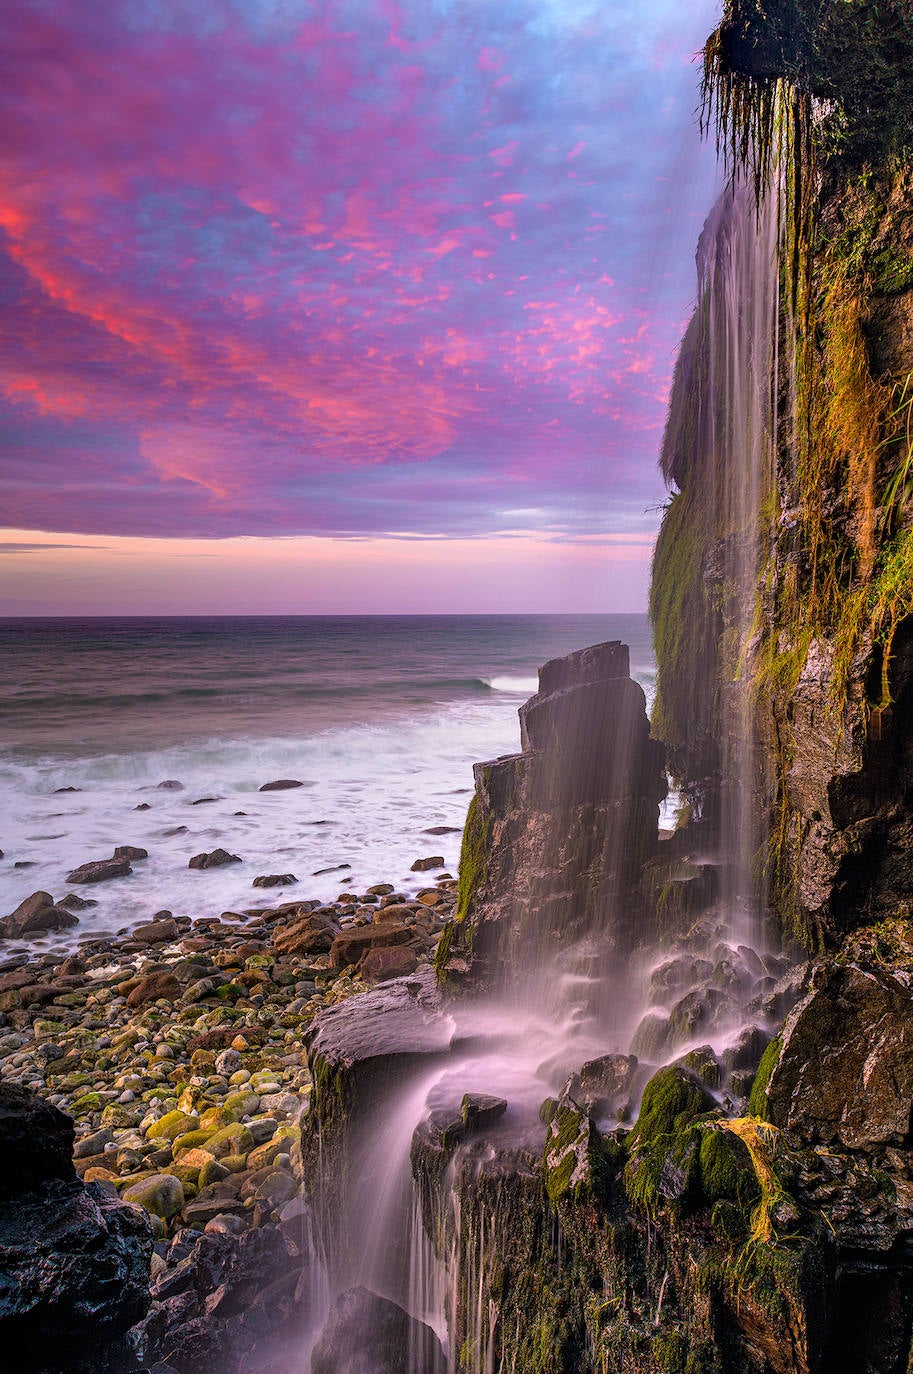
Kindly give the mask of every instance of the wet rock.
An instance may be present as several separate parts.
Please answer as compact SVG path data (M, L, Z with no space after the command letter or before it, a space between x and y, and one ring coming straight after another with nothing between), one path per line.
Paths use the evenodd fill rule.
M181 985L171 972L162 970L146 975L127 995L127 1006L133 1008L141 1005L146 1002L163 998L169 1001L174 1001L181 996Z
M0 920L0 939L12 939L43 931L70 928L78 923L78 919L62 906L56 905L51 895L43 891L38 891L27 898L8 916Z
M371 948L363 957L358 966L360 976L371 986L397 978L412 974L417 966L417 956L414 950L408 946L401 945L387 948Z
M204 852L196 855L191 858L188 865L190 869L203 870L218 867L226 866L230 864L243 862L240 857L229 852L222 848L218 848L209 853Z
M72 912L84 910L98 905L97 899L84 898L75 893L69 893L57 905Z
M634 1076L639 1060L633 1055L610 1054L585 1062L579 1072L579 1090L584 1104L588 1110L601 1114L617 1114L628 1106Z
M838 1141L850 1148L909 1144L913 1077L913 996L905 978L879 969L854 965L829 964L817 971L811 991L793 1010L784 1024L779 1055L766 1088L769 1118L776 1124L810 1141Z
M70 872L66 879L67 883L82 884L88 884L105 881L132 873L130 862L127 858L114 858L87 862Z
M170 942L176 940L179 935L179 927L173 919L159 919L137 927L133 930L133 938L144 943L151 944Z
M148 1304L147 1283L152 1246L151 1230L143 1216L106 1195L98 1185L83 1186L74 1176L72 1157L73 1125L69 1118L24 1089L0 1084L0 1325L8 1352L17 1351L17 1368L39 1371L75 1368L77 1360L90 1359L93 1348L101 1350L142 1316Z
M480 1094L465 1094L461 1101L459 1114L462 1124L468 1133L483 1131L493 1125L505 1115L508 1105L505 1099L490 1095Z
M766 1048L771 1038L770 1033L761 1027L749 1026L740 1033L735 1044L722 1051L721 1062L728 1071L756 1071Z
M288 790L303 787L304 783L298 780L290 779L280 779L263 784L259 789L260 792L270 792Z
M421 1369L424 1374L445 1374L446 1362L440 1343L431 1328L411 1318L402 1308L362 1287L347 1290L337 1298L312 1356L311 1374L409 1374L410 1370Z
M125 859L132 861L148 858L148 851L140 847L129 845L115 846L114 853L114 857Z
M428 871L433 869L444 868L445 862L443 856L432 856L425 858L421 858L414 861L411 866L411 871L418 872Z
M184 785L180 781L172 779L167 779L156 785L156 790L171 791L177 791L184 790Z
M255 888L260 888L265 889L294 884L299 881L294 874L288 873L283 874L261 875L254 878L252 885Z
M460 828L446 825L431 826L422 831L423 834L434 836L442 836L448 834L461 834Z
M11 1189L33 1189L50 1179L69 1180L75 1177L72 1161L74 1126L71 1118L45 1102L32 1091L14 1084L0 1083L0 1198Z

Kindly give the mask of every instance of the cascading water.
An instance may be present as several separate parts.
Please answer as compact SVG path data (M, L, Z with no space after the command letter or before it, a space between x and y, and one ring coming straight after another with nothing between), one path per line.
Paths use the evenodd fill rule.
M465 1216L460 1197L497 1179L500 1168L525 1171L536 1190L548 1115L568 1103L610 1131L631 1118L646 1078L660 1066L698 1049L716 1065L723 1105L745 1101L745 1037L764 1036L762 998L785 963L767 948L754 869L761 833L761 775L748 686L752 630L762 558L759 514L768 491L777 407L777 257L782 205L776 192L760 200L738 186L723 196L707 222L699 250L701 386L687 401L696 417L690 435L710 489L713 521L721 536L708 580L715 586L724 647L714 853L700 859L673 842L657 843L658 758L648 732L642 693L629 679L623 646L606 645L545 666L538 695L520 712L524 753L481 766L467 834L485 858L485 872L476 896L476 959L488 960L487 993L452 1000L393 1052L400 1068L359 1116L355 1108L332 1158L321 1157L313 1187L321 1248L333 1293L368 1290L404 1318L400 1370L411 1374L447 1367L451 1374L507 1374L516 1366L497 1295L498 1191ZM413 1182L416 1150L435 1159L448 1139L449 1162L430 1196ZM673 933L663 928L662 915L678 888L689 891L690 914ZM646 863L669 878L649 912L638 875ZM345 1011L356 1021L390 994L378 993ZM481 1138L467 1125L475 1111L486 1119ZM498 932L495 950L482 958L490 932ZM708 664L708 687L721 668ZM361 1046L364 1058L387 1052ZM560 1248L561 1234L541 1244Z
M772 482L777 407L779 318L778 251L783 215L781 179L758 199L753 188L737 182L721 196L703 232L698 251L699 298L706 313L707 368L696 440L716 504L716 527L722 532L717 573L725 640L722 676L719 824L724 900L736 934L751 944L763 939L757 859L762 841L764 753L759 747L752 703L751 638L760 594L759 577L763 562L760 521Z

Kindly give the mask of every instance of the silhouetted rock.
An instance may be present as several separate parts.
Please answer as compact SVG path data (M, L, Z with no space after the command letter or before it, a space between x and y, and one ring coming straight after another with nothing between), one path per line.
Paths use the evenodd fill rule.
M145 1214L108 1197L97 1184L84 1186L76 1179L72 1161L73 1121L26 1089L4 1084L0 1086L0 1328L7 1353L15 1352L15 1369L33 1372L103 1366L102 1352L142 1316L148 1304L148 1278L152 1247L151 1228ZM97 1364L92 1359L93 1350L100 1352Z
M402 1308L363 1287L356 1287L345 1292L337 1298L312 1356L311 1374L409 1374L410 1370L420 1369L425 1374L445 1374L446 1363L440 1342L430 1327L410 1317Z
M303 787L304 785L302 781L291 779L280 779L263 784L259 789L260 792L269 792L287 790Z

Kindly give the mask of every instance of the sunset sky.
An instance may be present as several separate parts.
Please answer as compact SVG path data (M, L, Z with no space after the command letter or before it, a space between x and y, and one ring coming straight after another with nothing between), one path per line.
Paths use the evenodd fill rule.
M714 191L714 156L698 142L696 53L717 6L663 0L9 0L0 9L0 506L0 613L638 610L664 489L655 467L674 355L694 296L693 247Z

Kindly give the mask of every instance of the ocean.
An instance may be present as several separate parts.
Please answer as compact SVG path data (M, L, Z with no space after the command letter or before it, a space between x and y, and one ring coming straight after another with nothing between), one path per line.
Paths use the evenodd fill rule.
M473 786L472 763L519 750L518 706L537 689L536 669L548 659L602 640L622 639L630 645L632 672L652 702L655 670L649 624L642 615L556 616L259 617L0 620L0 916L38 889L59 900L72 890L97 901L73 931L45 938L51 948L131 926L163 909L195 918L304 898L328 900L383 880L410 894L438 875L411 872L414 859L440 854L455 876L463 821ZM64 881L69 870L127 843L149 851L128 876L74 890ZM240 856L243 862L201 872L187 868L192 855L218 846ZM269 890L252 888L254 876L292 872L298 882ZM304 784L291 790L260 792L262 784L289 778Z

